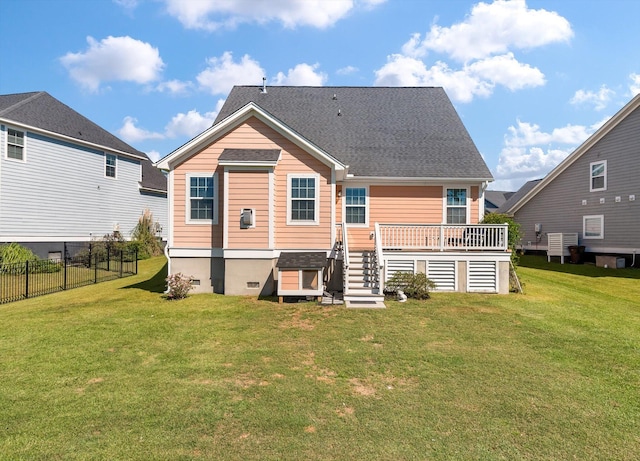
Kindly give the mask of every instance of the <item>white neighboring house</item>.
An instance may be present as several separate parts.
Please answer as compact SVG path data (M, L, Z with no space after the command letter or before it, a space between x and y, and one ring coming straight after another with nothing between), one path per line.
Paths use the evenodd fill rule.
M153 166L146 154L135 149L45 92L0 95L0 243L17 242L30 248L40 257L58 257L65 243L86 242L117 231L127 240L145 209L149 209L161 228L163 239L167 228L167 195L166 178L162 172Z
M630 262L637 261L636 255L640 250L640 95L637 95L543 179L528 182L504 204L497 211L509 214L520 224L523 232L522 247L529 250L547 250L549 233L578 234L579 245L584 246L587 253L625 255Z

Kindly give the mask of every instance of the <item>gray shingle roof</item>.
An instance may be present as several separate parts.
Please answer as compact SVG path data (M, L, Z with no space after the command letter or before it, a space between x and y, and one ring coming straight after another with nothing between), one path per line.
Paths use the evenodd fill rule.
M358 176L387 177L472 178L491 179L492 175L443 89L427 87L268 87L264 94L259 86L235 86L229 95L216 120L220 121L247 104L253 102L305 138L350 167L349 172Z
M275 162L278 160L280 153L280 149L224 149L219 158L219 161L251 162Z
M284 252L280 254L276 267L283 269L322 269L325 267L327 260L327 256L325 252Z
M0 118L40 129L129 154L141 158L143 166L143 176L142 187L157 190L167 191L166 179L162 172L153 166L145 153L134 148L45 92L40 92L0 95Z
M496 211L498 213L502 213L509 214L512 207L534 187L543 179L535 179L527 182L517 191L510 196L508 200L499 207Z
M514 194L514 192L500 191L496 191L488 190L484 192L485 198L485 211L494 211L498 209L502 205Z

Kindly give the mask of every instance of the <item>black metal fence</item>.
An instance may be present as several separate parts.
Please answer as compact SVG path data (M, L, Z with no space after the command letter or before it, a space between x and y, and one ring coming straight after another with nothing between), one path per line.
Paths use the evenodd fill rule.
M65 247L63 256L60 260L53 259L35 260L18 263L0 264L0 304L16 301L42 295L133 275L138 273L137 251L106 246L101 243L97 243L78 248Z

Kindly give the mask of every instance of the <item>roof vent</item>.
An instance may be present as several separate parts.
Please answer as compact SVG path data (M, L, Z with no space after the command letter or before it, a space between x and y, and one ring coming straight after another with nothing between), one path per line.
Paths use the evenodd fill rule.
M333 100L337 100L337 94L334 93L333 96L332 100L333 98Z
M266 82L266 77L263 77L263 83L261 93L265 94L267 93Z
M339 116L343 115L341 113L341 111L339 108L338 111L337 115Z

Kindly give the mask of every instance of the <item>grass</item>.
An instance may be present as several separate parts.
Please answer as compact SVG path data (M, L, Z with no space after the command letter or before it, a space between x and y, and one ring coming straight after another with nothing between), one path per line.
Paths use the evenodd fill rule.
M436 294L425 302L389 303L387 310L348 310L341 307L321 307L311 303L280 305L269 300L196 294L180 302L163 299L164 260L158 258L142 262L137 276L0 306L0 460L92 460L302 459L451 460L574 459L633 460L640 451L640 271L551 264L540 258L523 257L519 271L525 295Z

